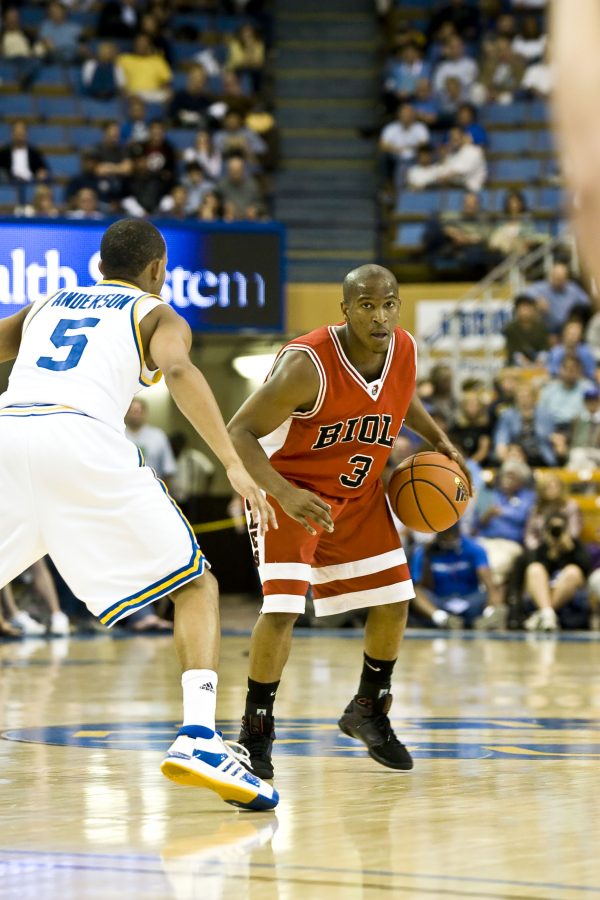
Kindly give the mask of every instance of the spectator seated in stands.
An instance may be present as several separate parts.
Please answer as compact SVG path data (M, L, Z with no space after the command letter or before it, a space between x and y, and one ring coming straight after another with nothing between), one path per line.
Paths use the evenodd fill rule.
M126 121L121 125L120 137L122 144L129 144L142 143L148 139L150 132L145 103L140 97L133 97L129 98L127 116Z
M36 57L34 36L21 26L19 14L19 10L13 7L4 9L4 15L0 32L0 58L11 63L14 68L16 78L22 91L27 91L33 83L41 67L41 61Z
M488 136L485 129L478 121L478 113L476 107L470 103L462 103L459 107L457 112L455 124L469 134L470 134L473 144L485 148L488 143Z
M257 94L261 91L265 58L265 44L255 27L249 23L245 23L235 34L229 42L226 68L234 73L242 80L248 80L251 93Z
M38 184L35 189L31 202L21 206L17 206L14 211L14 216L48 218L55 218L59 216L60 212L54 200L52 188L46 184Z
M514 53L521 57L527 64L535 62L544 58L547 42L547 35L542 33L537 16L529 14L523 17L521 21L518 33L512 40L512 48Z
M513 319L502 329L505 341L506 365L524 368L544 365L549 347L549 332L538 309L535 299L527 294L518 294L515 298L513 308Z
M171 103L169 115L172 123L175 127L199 128L206 128L209 118L208 109L215 100L207 87L208 78L205 69L198 65L193 65L188 71L185 89L177 90Z
M460 187L466 190L477 193L482 189L487 178L487 165L485 155L482 147L474 145L470 134L459 128L455 127L449 132L449 141L445 151L445 157L444 161L433 166L427 171L426 175L419 175L410 167L407 173L407 183L413 189L422 189L437 184Z
M242 82L234 72L230 71L225 71L222 76L222 88L221 92L216 99L217 102L210 108L211 115L218 120L222 119L227 111L236 111L244 118L249 112L253 105L253 100L245 91Z
M528 520L525 532L525 545L528 550L538 549L543 540L544 530L548 517L557 513L566 519L568 532L573 539L580 539L583 526L582 513L576 501L568 497L566 484L555 471L540 473L536 481L536 492L537 498Z
M466 41L474 42L478 39L481 27L480 12L477 4L473 4L464 0L450 0L435 10L430 17L427 29L427 35L429 39L436 35L444 26L450 24L457 33L462 35Z
M233 153L243 155L248 165L254 170L259 167L260 162L267 149L265 143L260 136L245 125L243 118L238 111L231 110L226 113L222 128L215 133L213 139L214 148L224 157Z
M519 190L510 190L505 197L503 207L503 221L494 228L490 236L489 243L490 248L505 257L512 255L524 256L535 247L547 240L547 236L536 231L535 225L528 213L525 198Z
M209 493L215 474L215 465L203 452L189 445L188 436L183 432L174 432L169 438L172 450L176 460L176 471L172 484L172 495L190 522L198 521L200 515L203 498Z
M148 10L143 13L140 23L139 33L147 36L150 42L155 48L164 58L169 65L172 66L173 60L171 47L169 42L165 36L165 31L161 31L161 26L159 16Z
M449 77L446 80L441 91L435 94L435 98L438 108L438 118L436 124L438 128L443 128L447 129L455 126L459 111L469 95L458 77Z
M596 359L590 346L583 342L583 324L579 319L566 321L562 329L562 340L549 351L547 362L547 368L552 377L557 377L561 365L566 355L576 356L581 365L583 377L594 381L596 373Z
M501 463L507 459L509 447L519 445L525 454L529 466L552 466L557 464L557 458L551 440L553 430L553 423L541 413L536 403L536 392L530 383L521 383L516 390L515 405L504 408L499 414L494 434L494 455Z
M445 87L448 78L457 78L468 92L476 80L478 71L477 63L465 53L464 43L458 35L453 35L446 42L443 48L444 58L435 69L433 76L433 88L435 94L440 95Z
M113 39L133 39L138 30L140 23L141 12L139 8L138 0L111 0L102 5L96 30L98 37Z
M135 217L143 217L147 215L152 215L157 211L160 201L168 191L168 186L159 172L150 171L148 167L148 158L140 144L132 148L132 171L130 176L126 179L123 190L122 208L129 215Z
M101 42L98 46L95 57L87 60L83 64L81 76L84 94L98 100L111 100L118 96L125 86L125 79L123 71L117 63L117 48L115 44L108 42Z
M186 187L182 184L178 184L173 186L169 194L165 195L161 200L158 207L158 215L163 215L171 219L184 220L188 219L189 215L188 210L188 195Z
M225 221L254 220L260 218L262 210L262 199L258 185L255 179L246 172L245 158L239 154L234 154L227 158L225 176L218 182L217 191L223 205L223 217Z
M574 606L571 615L579 613L576 627L580 627L589 614L584 590L586 579L592 569L589 555L581 542L569 534L569 522L562 513L551 513L545 521L540 545L535 549L526 552L518 568L523 573L522 584L525 596L533 601L536 610L525 620L525 628L530 631L555 631L560 627L559 617L561 609L566 614L568 605Z
M196 215L206 195L214 190L215 186L214 182L208 179L202 167L197 162L191 161L185 168L185 174L181 182L186 190L187 197L186 204L186 211L188 215Z
M575 355L565 355L559 367L557 376L553 378L542 388L538 402L538 410L553 432L564 430L568 431L573 421L579 417L584 410L584 395L591 382L583 378L581 363Z
M148 171L159 175L164 184L164 193L170 192L174 184L177 161L175 148L166 135L165 128L161 120L154 120L150 123L148 139L141 144L141 149L147 159Z
M557 458L561 464L566 463L568 469L574 471L590 469L600 466L600 388L595 382L585 389L583 397L584 403L584 410L572 423L568 433L561 432L555 438L555 446Z
M479 105L486 103L496 102L506 104L511 103L516 92L520 89L525 67L523 59L513 51L510 39L499 35L493 45L485 54L479 80L473 89L472 96L473 101Z
M223 168L223 157L221 152L215 148L213 139L211 135L208 131L203 130L197 133L194 147L186 148L183 153L183 160L185 164L197 163L202 169L208 178L214 181L222 176Z
M39 30L39 36L44 52L46 62L68 64L78 62L83 55L82 38L82 27L75 22L69 21L67 9L59 2L50 2L48 6L48 16L41 24Z
M431 368L428 378L419 382L417 389L420 398L432 416L441 415L446 421L451 422L458 411L458 405L455 397L453 371L449 365L442 363L437 363Z
M523 76L520 93L528 99L537 99L546 100L552 92L554 82L553 79L553 71L549 63L545 61L539 61L528 66Z
M43 155L34 147L28 143L28 137L27 126L23 120L17 120L12 124L10 144L0 148L0 181L3 175L5 180L20 182L46 181L49 176L49 167Z
M481 465L485 465L491 448L491 425L488 407L484 403L481 394L476 390L465 390L462 394L458 411L455 415L451 427L452 441L456 440L460 445L468 458Z
M75 203L66 213L67 218L81 220L100 220L105 217L98 207L98 197L96 191L88 187L81 187L75 196Z
M384 96L388 110L394 110L399 102L410 100L415 96L418 84L423 81L429 84L430 68L428 63L424 61L421 49L414 42L396 48L394 55L387 62L385 68Z
M495 583L504 589L515 562L522 554L525 529L526 524L535 501L535 494L531 487L531 471L528 466L520 462L508 460L502 464L499 470L495 487L481 490L475 501L474 533L486 549Z
M504 626L506 619L497 588L492 579L486 551L477 541L461 535L459 526L455 525L443 532L436 534L432 542L417 546L411 561L411 572L415 588L415 598L411 602L411 612L415 612L438 628L458 628L487 621L489 627ZM483 617L485 609L491 610Z
M124 181L132 173L132 165L130 152L120 143L120 128L118 122L112 121L104 125L101 142L92 149L96 161L94 173L97 181L96 186L101 202L114 205L123 197Z
M401 179L404 167L414 160L417 149L421 146L429 143L430 134L426 125L416 120L415 110L411 104L403 103L398 108L396 121L390 123L384 127L381 133L379 143L379 150L382 155L385 174L390 180L397 174L397 183Z
M585 314L589 311L590 300L586 292L575 282L569 278L568 266L562 262L555 262L552 266L548 280L537 281L527 286L527 292L534 296L552 334L559 334L566 320L581 312Z
M412 105L415 112L416 120L421 122L429 128L436 128L440 112L439 104L434 96L432 92L430 81L425 78L417 80L414 96L412 100Z
M145 400L139 397L134 397L124 418L126 428L125 433L126 437L136 445L144 454L145 465L154 470L157 476L170 488L172 478L176 473L177 465L167 436L162 428L148 424L148 406Z
M600 362L600 312L596 312L590 318L586 326L585 339L594 354L597 361Z
M118 56L117 61L124 74L125 82L125 93L137 96L148 102L164 102L170 99L171 93L172 72L164 57L157 51L146 34L138 34L135 39L133 51L128 53L123 53Z
M197 217L198 221L220 221L223 217L223 208L221 199L215 191L211 191L205 195L198 210Z
M486 274L496 261L494 256L487 246L491 227L488 218L481 213L479 199L476 193L469 192L464 195L462 214L445 213L438 217L431 218L426 226L423 237L423 252L427 261L438 276L461 278L465 280L477 280Z
M80 157L80 172L76 175L69 179L65 187L64 194L64 201L70 209L78 192L83 188L88 188L97 191L98 183L98 179L95 174L97 162L96 156L93 150L86 149L81 152Z

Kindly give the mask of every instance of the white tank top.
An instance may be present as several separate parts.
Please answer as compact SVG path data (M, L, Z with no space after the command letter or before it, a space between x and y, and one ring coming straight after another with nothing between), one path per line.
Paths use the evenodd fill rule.
M124 431L124 416L135 393L143 386L148 386L161 379L160 370L151 371L146 367L139 327L141 321L150 311L164 301L158 296L146 293L130 283L106 279L91 287L80 287L75 290L63 289L43 300L36 302L25 319L21 344L5 393L0 396L0 408L17 405L51 404L69 407L102 421L119 430Z

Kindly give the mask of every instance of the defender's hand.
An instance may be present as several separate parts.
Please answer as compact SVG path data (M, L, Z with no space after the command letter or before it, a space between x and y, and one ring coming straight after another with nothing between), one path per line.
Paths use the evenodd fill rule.
M442 438L435 446L436 451L442 453L455 461L460 467L466 478L470 497L473 497L473 490L470 475L465 461L462 455L447 438Z
M328 532L333 532L334 524L330 514L331 507L317 495L309 491L289 485L284 494L276 498L286 514L299 523L312 535L316 535L318 531L310 524L309 519Z
M226 470L229 481L235 491L248 501L253 520L258 523L261 535L266 532L270 526L277 529L278 525L274 509L267 501L260 489L240 462L232 465Z

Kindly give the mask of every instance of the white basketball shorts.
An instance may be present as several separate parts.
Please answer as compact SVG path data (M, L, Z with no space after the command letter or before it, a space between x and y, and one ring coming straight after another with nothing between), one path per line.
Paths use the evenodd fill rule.
M4 586L40 557L49 554L71 591L107 626L202 575L206 562L189 524L151 469L144 466L140 451L124 436L103 423L66 407L36 406L0 409L0 586Z

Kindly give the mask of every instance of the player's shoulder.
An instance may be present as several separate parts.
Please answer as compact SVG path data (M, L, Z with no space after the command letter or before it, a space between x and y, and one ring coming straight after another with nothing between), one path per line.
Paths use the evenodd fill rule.
M309 347L317 349L325 345L329 345L331 341L330 326L323 326L299 336L288 342L283 349L286 350L296 347L300 348Z

